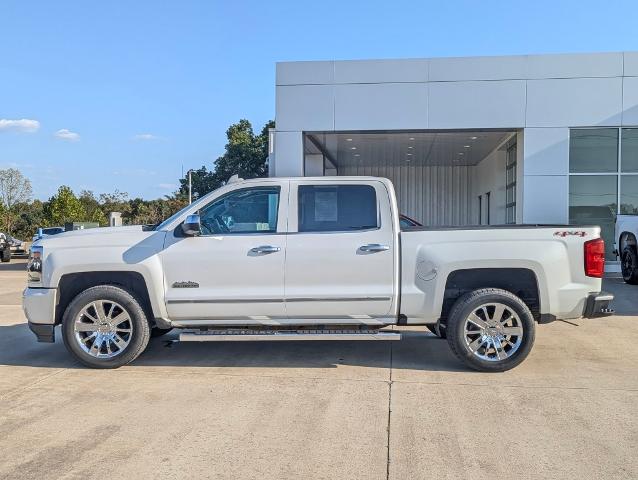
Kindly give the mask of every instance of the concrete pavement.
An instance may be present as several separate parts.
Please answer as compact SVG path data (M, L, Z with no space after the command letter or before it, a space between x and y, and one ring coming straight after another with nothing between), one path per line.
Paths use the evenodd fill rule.
M408 329L402 342L305 342L285 343L171 344L165 341L175 336L153 339L147 351L132 365L113 371L85 370L71 360L59 338L55 345L37 343L27 327L20 306L20 293L25 281L23 261L0 265L0 478L229 478L423 479L438 478L638 478L638 413L638 286L627 286L618 279L606 279L606 287L619 295L615 305L620 315L609 318L538 326L534 351L520 367L502 374L484 374L466 370L451 354L445 342L416 327Z

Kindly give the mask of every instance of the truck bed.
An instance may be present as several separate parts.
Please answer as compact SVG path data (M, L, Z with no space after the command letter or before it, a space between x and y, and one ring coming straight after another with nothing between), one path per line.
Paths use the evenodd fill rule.
M458 283L463 277L462 272L477 269L488 269L495 274L495 282L506 281L509 275L531 274L536 284L539 300L538 315L551 315L557 318L578 318L582 315L587 295L591 292L598 291L600 279L585 276L583 264L583 245L585 241L600 237L600 228L595 226L535 225L501 225L495 226L445 227L411 227L401 232L400 236L402 256L401 267L401 314L405 316L407 323L435 323L441 315L446 290L450 287L451 277Z

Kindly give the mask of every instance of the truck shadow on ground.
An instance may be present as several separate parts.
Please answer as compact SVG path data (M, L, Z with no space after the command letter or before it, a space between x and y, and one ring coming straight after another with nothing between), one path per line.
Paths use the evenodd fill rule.
M401 341L310 341L264 342L205 342L201 343L187 342L177 342L177 334L172 332L164 337L152 339L146 351L126 368L145 367L259 368L332 369L342 365L372 368L391 368L433 371L468 371L452 354L446 341L421 331L403 331L404 337ZM25 323L0 327L0 365L51 368L69 368L84 369L66 352L57 327L55 344L38 344Z
M622 278L617 276L613 277L608 277L603 280L603 290L613 293L615 297L612 303L612 307L615 311L616 315L631 316L638 315L638 285L631 285L624 282Z
M0 272L5 271L21 271L26 273L26 265L28 259L24 258L17 258L8 263L0 263Z

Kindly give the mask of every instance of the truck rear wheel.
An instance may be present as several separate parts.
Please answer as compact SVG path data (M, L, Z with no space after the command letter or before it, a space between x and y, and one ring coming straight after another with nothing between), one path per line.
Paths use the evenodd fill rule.
M624 247L622 252L621 259L621 268L623 279L626 283L636 285L634 284L638 284L638 256L635 247L631 245Z
M524 302L518 297L510 292L494 288L486 288L467 293L460 297L453 306L448 317L447 326L447 340L454 354L470 368L486 372L499 372L508 370L520 364L530 352L535 338L535 323L532 313Z
M150 326L141 305L132 295L122 288L111 285L102 285L90 288L77 295L69 304L63 316L62 329L63 340L68 351L78 360L85 365L92 368L116 368L129 363L139 356L147 346L150 336Z
M10 262L11 258L11 253L10 249L6 249L1 252L0 260L4 263Z

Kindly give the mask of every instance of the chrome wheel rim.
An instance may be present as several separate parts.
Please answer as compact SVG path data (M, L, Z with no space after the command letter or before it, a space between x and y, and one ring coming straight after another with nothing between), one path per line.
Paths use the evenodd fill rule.
M96 300L86 305L77 316L74 323L75 338L83 351L95 358L112 358L124 352L131 341L133 330L133 326L130 314L119 303L109 300Z
M503 361L515 354L522 342L524 334L523 325L518 315L507 305L500 303L486 303L477 308L466 318L464 326L464 337L466 345L475 356L485 361Z

